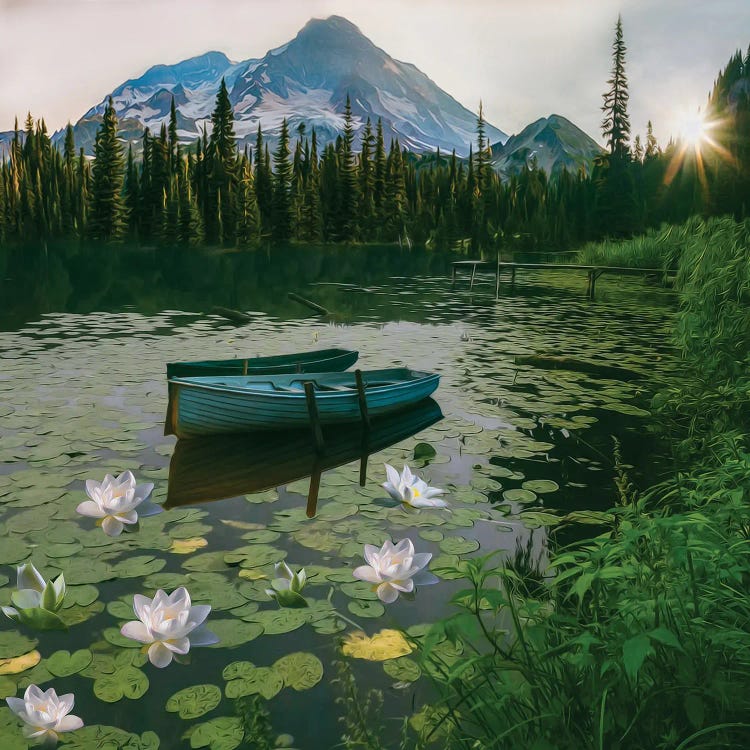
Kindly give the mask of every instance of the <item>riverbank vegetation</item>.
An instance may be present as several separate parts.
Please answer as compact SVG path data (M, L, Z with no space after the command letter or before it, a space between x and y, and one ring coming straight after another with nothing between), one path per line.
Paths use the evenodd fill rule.
M615 502L609 510L588 516L596 525L597 535L562 547L553 540L567 520L548 516L552 555L545 566L524 549L505 560L494 554L462 561L455 572L465 586L453 596L454 614L421 632L411 631L420 669L438 696L410 720L412 738L401 746L479 749L519 747L540 750L606 750L725 748L744 748L750 735L750 495L750 318L747 313L750 296L750 223L725 219L677 229L680 244L661 243L668 253L676 248L679 307L672 336L685 365L679 380L663 386L654 399L654 427L673 452L674 476L650 488L635 488L616 440L613 446L612 474ZM381 748L375 735L353 733L349 748Z

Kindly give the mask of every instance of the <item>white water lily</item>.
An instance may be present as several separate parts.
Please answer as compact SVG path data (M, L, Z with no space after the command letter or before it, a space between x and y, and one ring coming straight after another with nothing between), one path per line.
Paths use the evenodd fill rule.
M307 578L304 567L295 574L285 562L275 564L275 573L277 577L271 581L271 588L265 590L266 595L277 601L280 606L294 608L307 607L308 603L300 593L306 584Z
M63 573L54 580L46 581L32 563L17 566L17 590L11 593L11 600L15 607L3 606L2 610L5 615L14 620L35 627L46 629L66 626L53 614L61 608L65 594L66 588Z
M373 545L364 545L364 556L368 565L357 567L353 572L354 577L372 584L380 600L385 603L393 603L401 593L411 593L417 585L427 585L436 583L439 579L431 573L424 569L432 557L432 553L416 553L412 541L406 538L395 545L389 540L379 549Z
M440 498L444 491L438 488L428 486L426 482L414 474L406 464L401 474L391 465L385 464L388 481L382 485L393 499L409 507L417 509L422 508L446 508L449 504Z
M217 643L219 639L212 633L206 629L203 623L211 610L211 605L191 605L190 595L184 587L180 587L168 596L163 590L157 590L153 600L140 594L134 595L134 611L139 620L127 622L121 629L122 635L148 645L148 658L154 666L161 668L170 664L175 654L184 655L194 646L205 646Z
M129 471L125 471L116 478L108 474L101 483L93 480L86 480L86 491L90 499L79 504L76 509L79 514L98 519L105 533L110 536L117 536L121 534L126 525L132 525L138 522L139 512L142 517L162 511L160 507L151 503L145 503L154 486L152 483L137 485L134 475Z
M50 744L57 743L59 733L73 731L83 726L83 721L78 717L69 713L74 705L74 695L71 693L58 696L53 688L43 691L37 686L32 684L27 687L23 698L9 697L5 699L9 707L26 725L23 730L26 737Z

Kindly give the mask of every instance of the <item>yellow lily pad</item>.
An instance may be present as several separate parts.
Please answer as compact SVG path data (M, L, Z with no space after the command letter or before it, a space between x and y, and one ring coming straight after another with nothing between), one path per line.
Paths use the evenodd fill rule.
M25 654L12 658L0 659L0 675L5 674L17 674L25 671L37 665L42 658L38 650L33 650Z
M208 541L203 537L192 537L194 538L178 539L173 540L172 544L169 551L176 554L189 554L208 545Z
M384 661L409 654L413 649L402 633L393 629L384 629L369 638L363 631L355 631L349 634L344 641L342 648L343 654L355 658L373 661Z

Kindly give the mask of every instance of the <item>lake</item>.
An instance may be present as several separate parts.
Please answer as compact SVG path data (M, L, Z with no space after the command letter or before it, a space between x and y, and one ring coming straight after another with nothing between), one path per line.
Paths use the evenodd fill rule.
M17 695L30 682L76 695L75 711L88 728L70 735L67 747L256 747L263 732L298 750L332 747L340 741L350 704L339 702L348 685L339 663L347 662L361 691L383 690L385 734L398 736L401 718L430 697L430 689L409 657L380 660L342 657L341 647L359 627L370 637L387 628L412 632L452 612L450 598L461 586L453 570L460 559L494 552L509 557L529 548L532 561L543 568L548 545L578 539L595 527L570 524L550 530L551 516L602 509L616 502L612 456L615 437L637 485L658 481L667 452L650 434L649 400L661 381L677 368L668 337L674 297L637 279L601 279L595 302L585 299L585 274L520 275L514 293L484 275L470 292L466 280L451 290L448 258L433 254L371 247L351 249L298 248L236 255L117 253L37 257L32 264L4 263L0 343L0 604L9 605L17 564L32 561L47 579L63 571L68 587L62 612L70 630L34 632L3 618L0 633L0 660L38 651L42 661L25 672L0 675L2 696ZM358 349L361 369L406 366L442 375L435 399L443 415L421 415L429 426L367 456L365 486L360 485L361 448L343 454L347 463L322 472L315 517L305 515L310 480L304 477L254 493L241 488L261 485L276 469L272 455L256 462L254 444L242 438L212 459L190 458L173 467L173 482L200 461L206 502L175 507L141 520L136 530L111 539L76 511L87 480L131 470L139 483L154 482L153 500L165 502L176 439L162 436L166 401L165 362L272 354L329 347ZM190 649L189 662L156 669L118 628L133 617L132 596L186 586L194 602L213 606L206 625L221 638L215 646ZM407 538L432 557L429 567L441 581L385 606L351 571L363 563L363 546ZM449 510L405 511L386 502L384 463L410 466L431 485L445 489ZM264 593L277 561L307 570L306 609L282 609ZM541 353L630 369L645 376L624 381L576 371L516 365L515 356ZM26 746L14 717L2 707L0 725L4 750ZM216 304L248 311L253 321L240 327L206 311ZM282 457L310 451L303 437L275 438ZM230 465L240 472L236 495L215 500ZM285 296L293 290L330 310L323 319Z

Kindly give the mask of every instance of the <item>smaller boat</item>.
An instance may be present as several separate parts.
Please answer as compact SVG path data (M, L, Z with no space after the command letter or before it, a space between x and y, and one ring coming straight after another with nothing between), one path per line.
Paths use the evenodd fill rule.
M280 373L319 372L337 372L346 370L358 360L358 351L333 348L315 351L272 356L167 363L167 379L178 377L193 377L227 375L258 375Z
M326 425L358 422L366 415L373 418L406 409L431 395L438 387L439 375L402 368L338 373L309 373L302 375L230 376L174 378L169 380L169 404L164 434L174 434L181 438L191 438L215 434L245 432L252 430L283 430Z

